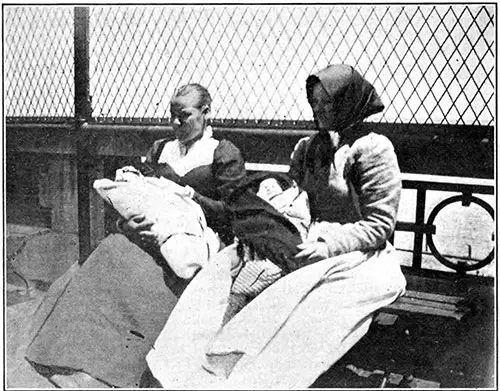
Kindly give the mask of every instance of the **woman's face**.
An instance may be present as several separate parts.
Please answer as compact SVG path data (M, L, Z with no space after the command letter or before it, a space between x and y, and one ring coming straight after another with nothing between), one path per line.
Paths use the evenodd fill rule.
M203 106L199 109L198 94L194 91L185 95L174 97L171 102L171 122L175 133L175 137L182 143L186 143L199 137L204 131L206 124L206 116L209 111L209 106Z
M335 112L336 108L330 97L320 82L317 82L313 87L310 104L312 109L314 118L316 122L318 129L321 130L330 131L335 130L336 114Z

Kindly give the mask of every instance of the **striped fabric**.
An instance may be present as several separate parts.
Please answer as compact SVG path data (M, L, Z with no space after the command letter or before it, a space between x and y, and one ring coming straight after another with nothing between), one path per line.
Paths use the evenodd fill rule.
M266 288L283 276L282 269L269 260L267 259L262 259L255 254L253 254L247 245L243 245L244 255L243 254L242 266L235 278L231 289L231 293L238 294L243 294L251 297L255 297Z

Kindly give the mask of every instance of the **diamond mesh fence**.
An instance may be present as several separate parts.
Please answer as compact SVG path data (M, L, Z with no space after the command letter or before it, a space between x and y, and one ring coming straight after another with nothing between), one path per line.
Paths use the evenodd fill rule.
M495 5L458 5L334 5L280 5L96 6L90 8L90 88L94 120L107 123L135 122L152 123L168 121L169 112L168 103L176 87L189 82L197 82L206 86L213 96L212 115L216 124L238 123L243 126L300 126L313 118L305 97L305 79L312 72L333 63L349 63L374 84L386 106L385 113L371 117L370 121L400 123L470 125L493 125L495 101ZM72 47L71 8L11 8L6 16L6 54L7 116L64 116L72 113Z
M4 7L4 74L5 114L9 117L14 117L20 120L54 121L63 120L74 116L74 61L73 38L73 7L51 7Z

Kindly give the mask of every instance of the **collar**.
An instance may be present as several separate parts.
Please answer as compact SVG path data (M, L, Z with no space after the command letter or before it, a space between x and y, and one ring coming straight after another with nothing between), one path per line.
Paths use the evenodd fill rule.
M180 142L178 142L179 148L180 151L182 156L186 155L189 150L197 143L201 141L210 140L213 136L213 131L211 126L207 125L204 130L200 135L199 137L189 141L186 145Z

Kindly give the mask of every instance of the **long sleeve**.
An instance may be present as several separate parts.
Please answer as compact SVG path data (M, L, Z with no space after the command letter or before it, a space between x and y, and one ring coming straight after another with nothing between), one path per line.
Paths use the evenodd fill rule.
M357 222L342 224L328 224L324 226L329 228L322 230L322 237L328 245L330 256L333 256L357 250L364 251L380 248L393 233L396 222L401 190L401 181L400 172L395 152L391 142L384 136L372 134L357 141L357 145L353 144L353 163L349 178L357 195L361 217Z
M221 200L226 196L226 191L231 188L231 185L236 183L246 175L244 160L239 149L230 142L226 140L221 140L214 154L214 160L212 164L212 172L215 182L214 198L207 197L196 191L193 198L201 206L209 223L214 229L221 228L229 223L230 217L230 213L225 202Z
M296 183L301 184L304 177L305 161L306 142L311 138L305 137L298 141L291 155L290 167L288 174Z

